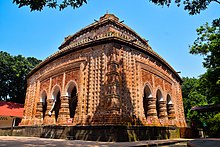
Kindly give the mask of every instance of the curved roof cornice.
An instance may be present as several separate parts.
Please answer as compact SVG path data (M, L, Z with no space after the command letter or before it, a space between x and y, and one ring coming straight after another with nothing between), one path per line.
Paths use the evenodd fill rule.
M144 45L148 46L149 48L148 41L141 37L133 30L129 27L127 25L123 24L123 21L119 21L119 19L115 16L112 14L105 14L104 16L100 17L100 20L98 21L95 20L95 22L89 25L77 32L73 35L71 35L65 38L65 40L61 45L59 48L60 50L74 42L79 40L77 38L81 36L85 35L84 40L86 36L87 37L91 39L91 36L89 35L92 35L91 31L95 30L97 33L99 29L103 29L100 27L113 28L118 29L117 31L122 33L122 34L126 32L126 34L130 36L131 40L139 41L140 42ZM102 32L105 33L107 32ZM109 26L110 25L112 26Z
M95 22L88 26L82 29L73 35L66 38L65 39L64 43L60 46L58 51L48 57L37 66L29 73L28 78L32 75L38 70L45 65L53 61L58 58L67 54L73 51L77 51L96 44L101 44L109 42L113 42L117 41L124 44L134 47L136 49L149 54L152 57L163 63L164 66L171 71L176 78L181 82L182 82L181 78L175 70L159 55L154 51L151 48L148 44L148 41L140 37L137 33L127 26L121 22L119 22L119 19L112 14L105 14L104 16L100 18L100 20ZM98 30L103 29L100 31Z

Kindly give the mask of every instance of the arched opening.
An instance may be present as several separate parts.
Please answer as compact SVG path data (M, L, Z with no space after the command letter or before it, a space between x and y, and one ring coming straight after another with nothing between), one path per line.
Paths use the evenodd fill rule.
M57 122L59 114L60 107L61 105L60 94L60 90L58 86L56 87L55 87L53 92L52 97L54 100L53 109L51 109L55 111L55 118L56 122Z
M43 115L43 120L46 114L47 106L47 95L45 91L43 91L41 95L42 111Z
M69 104L70 118L74 118L74 117L76 110L78 100L77 95L77 89L74 83L72 82L73 83L69 84L69 86L67 90L67 92L69 99Z
M144 112L146 119L148 115L148 104L149 106L148 102L148 98L152 96L151 93L151 91L148 85L146 85L144 89L143 105L144 109Z
M168 93L167 98L167 105L172 104L172 101L170 95Z
M168 93L167 98L167 110L168 118L172 118L175 117L174 107L173 103L171 99L171 97Z
M163 101L163 97L161 91L159 90L157 90L156 97L156 105L157 115L159 119L161 116L161 107L160 102Z

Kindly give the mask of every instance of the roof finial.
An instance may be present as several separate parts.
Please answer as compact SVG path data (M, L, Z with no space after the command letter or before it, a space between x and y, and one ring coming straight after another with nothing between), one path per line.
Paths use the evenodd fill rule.
M108 10L106 10L106 14L108 14Z

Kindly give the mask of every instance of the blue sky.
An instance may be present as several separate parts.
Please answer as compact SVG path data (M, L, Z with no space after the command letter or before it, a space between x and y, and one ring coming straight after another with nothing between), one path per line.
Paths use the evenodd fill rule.
M20 54L27 57L32 56L42 60L57 51L66 36L73 34L82 28L94 22L94 19L99 19L99 17L104 15L107 11L114 14L122 20L124 20L125 24L134 30L142 37L148 40L151 47L155 51L161 56L177 71L181 71L180 76L196 77L205 72L205 70L202 66L202 57L189 54L189 46L196 38L196 28L220 16L220 5L216 3L211 4L208 9L202 12L199 15L191 16L180 7L180 8L173 4L168 8L157 6L150 2L145 0L133 1L135 0L89 0L87 4L77 9L68 8L61 11L57 9L47 9L47 8L40 12L30 12L30 8L18 8L16 5L12 4L12 0L0 0L0 50L8 52L13 55L17 55Z

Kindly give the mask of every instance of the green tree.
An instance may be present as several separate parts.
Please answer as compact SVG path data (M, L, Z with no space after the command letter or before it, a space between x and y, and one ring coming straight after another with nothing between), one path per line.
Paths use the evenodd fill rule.
M29 6L32 12L33 11L39 11L43 10L44 7L55 8L59 7L59 10L63 10L65 8L69 6L73 8L77 8L81 6L85 3L87 3L87 0L63 0L60 2L59 2L56 0L13 0L13 4L14 2L19 8L25 6Z
M212 24L210 27L208 23L207 23L199 28L197 30L197 34L198 36L194 43L191 47L190 53L193 54L198 55L202 55L204 59L203 64L203 65L207 70L200 78L200 87L204 87L202 88L205 89L205 95L206 95L208 99L208 103L219 103L220 101L220 92L219 94L220 88L220 19L216 19Z
M43 10L44 7L55 8L59 7L59 10L63 10L65 8L69 6L73 8L77 8L81 6L85 3L86 5L87 1L88 0L63 0L60 2L59 2L56 0L13 0L13 3L17 4L19 7L28 6L30 7L31 11L35 11L35 10L39 11ZM220 1L218 0L182 0L184 1L179 0L175 0L175 4L176 2L177 6L184 5L184 9L188 11L190 15L199 14L200 12L201 11L207 9L210 3L214 2L220 4ZM169 5L173 2L170 0L149 0L151 1L155 4L157 5L166 6L171 6Z
M216 137L214 138L218 137L219 139L220 135L220 132L219 134L220 130L220 113L216 113L218 114L214 115L214 117L212 117L207 120L208 128L209 128L208 131L208 135L211 137Z
M11 73L11 68L10 68L12 64L13 57L9 54L5 52L2 52L1 50L0 55L0 100L5 100L5 102L8 98L9 97L8 94L10 90L10 89L9 85L11 81L10 80L12 76Z
M203 87L200 86L200 79L193 78L183 77L182 92L184 108L185 113L186 117L187 120L191 122L192 121L198 121L202 122L205 118L206 120L206 116L201 116L195 111L191 111L191 108L195 106L200 106L208 104L207 102L207 98L204 94L204 90Z
M203 62L203 66L207 69L205 73L201 75L198 79L192 78L183 78L183 83L182 87L183 95L184 108L187 119L191 121L202 122L206 122L208 130L207 132L210 137L216 137L216 134L219 134L220 128L219 124L220 120L220 113L216 112L202 112L191 111L192 106L201 106L209 104L220 104L220 92L219 94L220 88L220 19L217 19L212 22L212 26L207 23L197 29L197 34L198 36L191 47L190 52L192 54L199 55L203 56L204 61ZM197 126L200 127L202 126Z
M184 10L189 11L187 12L191 15L199 14L202 11L207 9L210 3L216 3L220 4L220 1L218 0L182 0L184 1L179 0L175 0L175 4L176 2L177 6L184 5ZM164 6L167 5L169 7L172 2L171 0L150 0L154 3L158 5Z
M30 57L26 58L20 55L16 56L11 56L10 54L1 51L0 54L0 100L9 101L20 103L24 103L25 96L26 92L26 88L27 82L26 84L27 79L27 75L30 71L32 69L41 61L33 57Z

